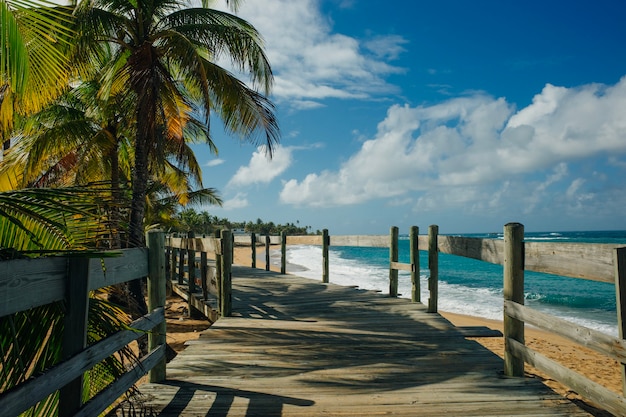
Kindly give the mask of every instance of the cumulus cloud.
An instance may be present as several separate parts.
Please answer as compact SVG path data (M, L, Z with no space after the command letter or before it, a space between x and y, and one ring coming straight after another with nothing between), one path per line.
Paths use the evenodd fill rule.
M471 207L471 202L480 202L477 208L484 209L494 205L505 193L520 193L527 205L536 204L545 190L558 182L569 180L568 165L584 159L603 157L617 162L617 155L626 154L626 119L622 116L626 104L626 77L613 86L592 84L574 88L557 87L547 84L530 105L518 111L503 98L495 98L482 94L452 99L435 105L411 107L395 105L389 108L385 119L379 123L375 137L364 142L359 150L336 170L308 174L305 178L286 181L280 194L281 201L293 205L330 206L354 204L377 198L398 198L412 191L420 193L416 207L421 210L438 206L444 197L449 204ZM572 182L568 194L573 195L584 183ZM518 189L518 182L522 179L533 188ZM543 180L536 177L543 172Z
M227 200L223 202L222 209L228 211L248 207L249 203L247 198L247 194L243 193L238 193L232 198Z
M273 156L271 160L266 153L266 147L260 146L253 154L247 166L241 166L230 180L227 186L247 186L247 185L268 183L281 174L292 164L292 152L293 148L288 147L278 146L274 149Z
M328 98L365 98L375 93L395 91L384 79L386 75L405 71L388 63L403 52L406 40L398 35L378 36L362 41L333 31L332 23L321 14L319 0L266 0L262 1L248 1L243 4L238 15L252 23L264 37L268 56L275 74L275 85L272 94L279 100L288 101L301 110L319 106L320 100ZM279 18L280 24L276 23Z

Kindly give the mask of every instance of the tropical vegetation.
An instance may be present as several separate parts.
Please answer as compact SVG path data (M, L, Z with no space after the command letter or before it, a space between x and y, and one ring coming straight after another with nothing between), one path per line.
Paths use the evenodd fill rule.
M226 131L245 141L264 145L270 155L279 138L278 125L269 96L273 78L260 34L247 22L230 13L213 9L213 1L204 0L197 7L174 0L83 0L66 7L44 0L0 0L0 133L4 151L0 165L0 254L3 260L24 256L39 256L61 251L112 249L144 245L144 233L148 228L168 225L185 204L222 204L217 190L203 186L201 169L190 145L203 142L214 153L218 152L210 131L211 122L221 120ZM1 377L0 390L5 390L58 361L58 339L60 306L0 318ZM98 296L93 296L90 326L105 331L89 333L97 340L120 323L125 314ZM88 386L98 387L116 377L120 361L108 364ZM54 415L55 396L31 410L31 415ZM128 290L145 309L141 282L135 280ZM236 13L240 0L225 0L231 11ZM249 84L239 79L241 73L250 75ZM219 65L230 61L233 71Z
M303 235L312 234L311 226L301 226L299 221L283 224L276 224L272 221L266 222L259 218L255 222L249 221L242 221L238 222L212 215L206 211L197 212L194 208L187 208L182 210L170 219L167 223L163 224L164 228L167 232L185 233L193 232L197 235L210 235L222 230L240 231L247 233L255 233L261 235L279 235L284 232L289 235ZM315 234L322 234L319 230Z
M93 185L87 188L79 187L69 187L61 189L27 189L0 193L0 260L73 252L79 252L83 256L105 256L96 249L109 235L105 220L108 212L114 208L108 187ZM2 392L10 389L56 364L63 358L62 343L65 306L61 303L55 303L0 317L0 386ZM95 292L90 296L89 305L87 344L93 344L113 334L128 323L128 315L116 305L107 302L103 293ZM89 399L125 372L125 363L136 359L132 351L128 346L90 370L84 377L84 398ZM56 415L59 399L58 392L49 396L29 410L25 415L42 416Z

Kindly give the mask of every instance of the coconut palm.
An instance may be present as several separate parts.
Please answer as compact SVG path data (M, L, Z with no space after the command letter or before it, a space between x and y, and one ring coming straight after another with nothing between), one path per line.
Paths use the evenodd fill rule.
M210 188L185 192L173 192L172 189L159 182L156 182L150 185L147 204L145 221L146 227L158 227L165 230L178 230L179 224L176 215L181 206L206 205L206 204L221 205L222 202L218 195L217 190ZM182 199L186 202L184 204L180 203Z
M130 169L119 149L127 139L129 130L125 120L125 101L114 97L106 101L97 99L98 84L94 82L83 82L67 92L52 104L22 121L22 126L14 130L14 146L6 154L1 172L13 171L18 183L17 188L79 185L102 180L111 180L114 184L119 182L120 168L120 155L127 166L126 171Z
M227 131L254 142L263 137L269 153L278 139L279 133L271 102L263 94L268 95L273 80L271 68L262 48L261 37L255 29L245 21L231 14L209 8L210 1L204 0L201 7L182 8L184 4L177 0L86 0L79 4L76 13L79 23L79 54L86 56L100 56L103 50L111 49L113 56L103 74L103 95L114 94L130 89L134 103L135 136L131 210L129 225L130 246L142 246L144 235L143 226L150 173L150 160L164 160L165 143L182 142L182 127L188 123L194 102L201 108L207 130L213 111L221 118ZM249 73L253 87L260 87L261 92L249 87L233 74L216 63L221 58L228 58L238 71ZM145 307L140 281L132 281L129 288L139 305ZM235 10L239 1L228 2Z
M119 207L128 207L125 188L131 177L134 150L132 140L134 125L129 118L124 117L128 112L128 101L118 95L103 100L98 95L99 85L94 81L79 83L53 104L28 118L23 128L16 131L17 138L15 144L5 156L4 164L0 168L0 176L8 178L10 173L17 185L13 188L32 187L56 187L71 184L85 184L97 181L110 181L112 197ZM208 131L197 118L190 116L183 130L183 138L173 138L164 144L165 157L151 159L150 168L156 172L151 174L151 189L147 201L155 202L162 200L169 205L187 205L192 197L195 203L221 204L215 190L202 188L202 170L188 143L206 143L212 152L217 153L217 149L211 139ZM111 235L116 237L125 214L114 211L110 214ZM111 241L112 248L122 247L118 236Z
M6 260L8 254L15 252L22 254L74 250L94 249L99 248L102 237L107 235L105 215L114 205L110 198L108 184L92 184L88 187L79 187L60 189L28 189L0 193L0 248L4 251Z
M269 151L278 139L278 128L271 102L262 94L268 94L272 81L271 68L262 48L260 35L250 24L232 14L208 8L208 1L201 7L181 8L182 2L173 0L137 1L123 0L91 0L80 3L76 15L81 23L79 36L81 53L98 55L103 47L114 45L113 57L103 79L107 92L116 93L129 86L135 102L134 113L136 128L130 228L130 243L135 246L143 244L143 220L145 212L145 199L150 174L149 159L163 156L164 143L182 137L182 128L188 121L192 102L200 104L207 128L213 111L221 117L227 130L240 135L245 139L255 141L262 135ZM215 63L222 57L230 59L237 69L250 74L253 86L261 86L261 93L249 87L230 72ZM229 2L234 9L239 2Z

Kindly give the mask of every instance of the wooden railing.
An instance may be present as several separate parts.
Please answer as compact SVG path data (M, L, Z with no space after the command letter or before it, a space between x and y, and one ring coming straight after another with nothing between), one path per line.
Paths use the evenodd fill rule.
M232 277L231 268L233 256L232 252L233 242L231 231L223 230L219 237L194 237L192 233L184 237L178 237L170 236L166 238L166 274L169 288L178 295L187 301L189 314L192 315L194 311L198 311L213 322L217 320L219 316L230 316L232 311Z
M503 265L504 315L504 371L507 376L523 376L525 362L572 389L596 405L617 415L626 415L626 401L624 397L529 348L524 343L524 327L526 323L560 336L612 358L621 364L622 382L626 381L623 368L626 363L626 342L624 338L624 327L626 323L626 249L614 244L569 243L553 242L524 242L524 226L518 223L511 223L504 226L504 240L443 236L438 236L438 251L445 253L472 258L496 264ZM533 271L573 278L592 280L616 284L616 300L619 338L614 337L532 309L524 305L524 271ZM622 391L626 394L626 384Z
M626 286L626 249L607 244L524 242L524 227L516 222L504 226L504 255L501 260L504 267L504 299L505 374L511 376L524 376L524 362L546 373L556 380L571 388L587 399L616 415L626 415L626 399L603 386L532 350L524 344L524 324L527 323L566 338L574 342L592 349L621 363L623 387L623 393L626 393L624 366L626 362L626 342L623 337L625 321L623 313L626 306L624 298L620 296ZM524 305L524 270L534 271L612 283L616 285L619 338L615 338L600 332L539 312Z
M389 288L389 295L398 296L398 270L410 272L412 285L411 294L411 299L416 302L421 302L421 294L419 277L420 265L418 247L430 247L437 242L437 226L430 226L429 236L419 236L419 230L418 226L412 226L409 231L410 250L408 263L398 262L399 256L399 230L395 226L391 228L389 236L375 235L344 235L330 236L327 229L323 230L322 235L298 235L291 236L284 234L280 236L263 236L265 243L265 268L269 271L270 261L270 244L281 244L281 273L286 274L286 245L315 245L322 246L322 282L326 283L330 282L329 253L329 246L374 247L384 247L390 249ZM428 303L428 312L437 312L437 293L438 289L437 260L437 251L431 251L433 255L429 256L429 264L430 274L428 286L430 295ZM252 254L252 267L256 268L256 245L263 241L254 234L239 236L235 243L251 246Z
M96 416L106 409L144 375L149 372L150 381L157 382L165 379L165 278L164 235L160 232L150 232L148 236L148 248L122 250L120 256L101 258L77 257L60 257L5 261L0 262L0 317L48 304L63 301L66 307L63 341L63 357L70 357L42 374L30 379L7 391L0 394L0 415L17 416L59 389L59 416ZM104 287L148 276L148 300L149 314L130 324L130 329L122 329L113 335L90 346L86 346L88 303L89 292ZM147 332L149 336L149 352L125 374L87 402L83 403L83 374L91 368Z

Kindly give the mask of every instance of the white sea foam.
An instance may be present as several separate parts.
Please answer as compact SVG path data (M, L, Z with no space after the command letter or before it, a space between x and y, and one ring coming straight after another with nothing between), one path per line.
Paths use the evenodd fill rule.
M464 286L439 282L439 294L438 307L443 311L498 320L502 319L502 294L482 288L468 288ZM385 267L379 267L355 260L342 258L336 251L329 250L329 268L330 282L347 286L357 286L364 289L380 291L384 293L389 292L389 269ZM292 246L287 253L287 263L306 268L303 270L294 271L297 275L308 278L322 280L322 251L320 246ZM411 293L410 274L400 271L399 276L398 291L402 297L409 298ZM427 280L430 272L426 269L421 272L420 280L421 298L424 303L428 302L429 296ZM291 272L288 264L287 271Z
M503 306L502 290L498 290L479 287L471 287L439 281L439 292L438 307L442 311L497 320L502 320L503 314ZM330 249L329 256L330 282L346 286L357 286L364 289L381 291L386 294L389 290L389 269L385 266L377 266L362 260L342 258L341 251ZM287 271L303 277L318 280L322 280L322 249L318 246L289 246L287 253ZM580 313L573 310L554 308L550 309L540 305L531 297L527 304L533 304L548 314L552 314L581 325L613 335L617 335L616 327L604 321L589 317L581 317ZM410 274L400 271L399 278L398 290L402 297L409 298L411 293ZM429 274L428 269L422 269L420 280L421 296L422 302L426 304L429 298L428 285L427 281ZM279 263L280 252L272 253L272 259Z

